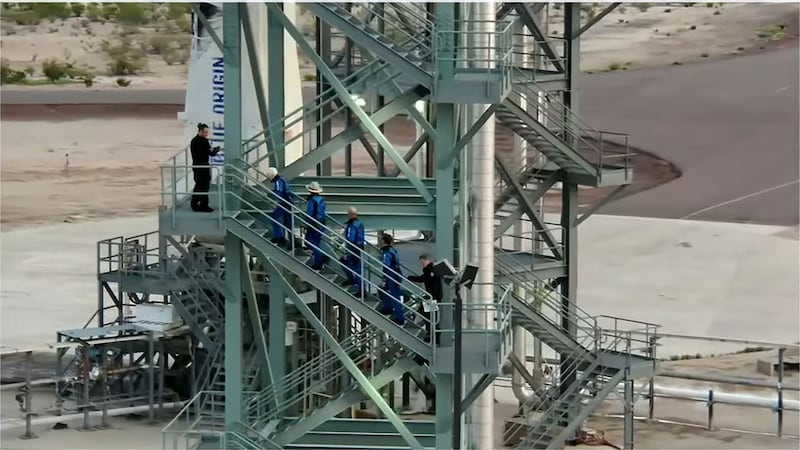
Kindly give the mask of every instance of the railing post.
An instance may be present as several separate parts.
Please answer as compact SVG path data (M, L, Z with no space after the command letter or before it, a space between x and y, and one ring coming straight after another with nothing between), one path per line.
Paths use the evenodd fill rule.
M708 409L707 426L707 430L711 431L713 426L713 417L714 401L713 397L714 397L713 389L709 389L708 394Z
M650 347L648 352L650 357L653 361L653 373L649 380L648 387L648 419L652 420L654 417L654 408L655 396L654 389L655 371L657 363L656 360L656 344L657 338L654 336L649 337Z
M30 439L38 437L32 433L32 429L31 418L36 414L32 412L32 389L31 385L32 369L32 351L28 351L26 354L26 359L25 364L26 368L25 393L24 397L25 399L25 434L19 437L22 439Z
M778 437L782 437L784 412L783 397L783 386L782 386L784 374L784 364L785 348L780 348L778 352L778 384L777 388L778 399L777 412L778 416L777 421L777 433Z

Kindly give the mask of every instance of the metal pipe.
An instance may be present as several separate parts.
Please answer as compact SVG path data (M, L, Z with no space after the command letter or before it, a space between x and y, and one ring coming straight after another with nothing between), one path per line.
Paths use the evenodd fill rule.
M477 252L473 255L479 268L475 293L471 300L475 303L490 305L494 303L494 186L495 120L491 116L474 137L473 153L472 188L474 203L472 210L472 224L471 229L476 231L473 238ZM475 402L472 414L472 436L473 448L486 450L495 448L494 435L494 388L493 383L479 395ZM489 69L494 67L494 38L496 14L496 2L483 2L473 5L477 22L475 22L477 59L479 67ZM476 328L492 329L495 325L494 313L488 309L483 311L477 310L473 316L473 322ZM481 105L476 112L476 116L483 113L489 105Z
M83 413L76 413L65 415L47 417L31 420L31 426L50 425L60 422L67 422L83 418ZM149 405L139 405L139 406L110 409L105 413L110 417L118 416L142 412L149 410ZM2 426L3 431L25 427L26 425L25 421L21 421L14 423L4 423ZM165 408L179 408L185 405L183 402L171 402L163 404ZM102 417L104 411L93 411L89 413L89 417Z

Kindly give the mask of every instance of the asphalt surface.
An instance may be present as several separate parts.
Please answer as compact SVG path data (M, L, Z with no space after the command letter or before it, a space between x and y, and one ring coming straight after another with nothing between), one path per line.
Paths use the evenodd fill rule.
M586 75L581 83L579 114L595 128L630 133L632 145L642 148L676 164L683 171L680 178L647 191L624 198L600 210L606 214L612 214L786 225L798 224L798 126L800 119L798 111L799 58L797 40L785 47L750 55L681 66L644 70Z
M798 225L798 172L799 76L800 58L795 40L783 47L754 54L681 66L587 75L581 79L579 114L596 129L631 133L631 145L653 153L677 165L683 174L680 178L655 188L626 197L602 208L600 212L606 214L786 225ZM2 104L77 104L96 103L183 104L185 92L180 90L94 90L89 101L85 90L27 90L22 91L6 90L2 93Z

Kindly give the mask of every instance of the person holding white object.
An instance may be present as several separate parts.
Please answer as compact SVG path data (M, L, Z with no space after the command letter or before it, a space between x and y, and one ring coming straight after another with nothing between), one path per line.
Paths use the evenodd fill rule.
M200 212L213 212L209 205L209 192L211 180L211 171L209 158L216 155L219 151L220 147L216 147L212 148L209 139L208 141L209 127L204 122L197 125L198 130L197 135L191 140L190 149L192 160L192 168L195 185L191 199L191 207L193 211Z

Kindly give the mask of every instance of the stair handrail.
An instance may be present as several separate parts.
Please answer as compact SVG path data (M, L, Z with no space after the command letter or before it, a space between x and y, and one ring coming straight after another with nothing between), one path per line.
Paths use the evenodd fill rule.
M333 224L330 228L341 228L343 231L346 227L345 223L341 222L331 215L326 214L326 221L327 221ZM305 205L308 200L301 195L291 191L292 204L297 205ZM247 171L253 173L257 176L249 181L255 181L262 177L266 180L266 175L256 167L248 165ZM371 243L365 239L365 250L369 249L377 254L380 254L380 248L376 245ZM416 273L419 269L413 269L401 263L400 262L400 267L404 270L410 273ZM268 186L260 182L255 184L266 189L271 190ZM284 199L280 199L282 205L289 205ZM344 241L344 237L340 235L338 236L342 237L342 241Z
M386 24L393 25L394 30L408 37L406 41L425 46L426 44L413 34L405 30L404 23L397 23L388 19L395 19L400 22L403 20L398 16L387 15L388 8L384 8L382 17L378 16L378 13L370 8L371 3L362 3L359 6L369 13L373 14L372 20L380 21L384 22L384 28L386 28ZM433 29L434 22L428 20L425 16L420 17L418 13L413 11L406 6L404 12L416 15L416 20L412 25L423 25L424 29ZM331 8L331 4L332 6L347 10L341 4L331 3L321 3L319 4L338 14L339 12ZM349 11L347 11L352 17L360 21L365 28L369 27L370 31L379 32L367 24L370 23L361 19ZM393 3L390 4L397 14L404 6L397 6ZM389 38L385 29L381 36Z
M281 223L280 226L286 231L293 234L295 227L312 226L323 232L321 247L327 245L334 249L338 247L344 255L355 256L361 258L362 268L365 275L369 272L379 274L382 278L384 270L382 261L366 251L359 251L360 255L344 242L344 238L329 226L320 224L314 219L309 217L304 210L298 208L296 204L281 198L273 191L262 184L248 173L249 169L242 169L232 163L226 172L233 179L233 175L239 175L243 180L238 180L244 187L256 190L258 194L275 204L280 205L289 212L293 219L292 229L287 229ZM403 275L392 269L388 269L387 274L395 279L410 295L430 300L431 295L421 287L411 282ZM253 210L267 218L266 223L273 224L277 223L270 215L266 214L244 198L240 199L250 205ZM335 262L341 265L339 258L326 252L324 248L319 249L331 262ZM342 267L346 273L350 272L350 268ZM387 292L378 286L374 286L379 288L378 292ZM415 318L419 317L427 321L423 316L417 314ZM368 277L362 276L362 280ZM251 181L256 184L247 183Z
M531 220L522 217L517 221L529 225L522 228L530 229L530 231L523 231L519 234L509 231L495 237L495 246L505 255L512 255L516 254L527 255L534 255L538 254L544 257L542 251L550 251L554 255L559 251L563 252L565 248L563 242L557 242L555 246L550 246L541 236L547 232L550 232L556 236L564 231L564 227L559 224L544 221L545 228L541 229L537 229ZM504 243L505 239L521 240L525 243L529 243L531 249L511 250L507 249ZM495 221L504 219L495 217Z
M558 425L559 421L569 415L574 405L582 400L579 393L582 388L582 382L597 377L593 372L600 367L601 367L604 359L602 356L609 354L612 350L606 350L601 352L598 356L587 368L583 370L581 375L576 378L574 383L562 392L558 399L551 404L541 415L541 420L555 415L554 423L547 427L547 431ZM523 441L518 448L531 448L541 441L542 437L547 436L547 432L536 435L535 440L531 441L536 430L536 427L532 427L531 432ZM630 354L631 343L630 345L631 334L628 332L615 336L609 347L617 347L620 342L625 342L626 354ZM574 400L567 402L567 409L564 411L557 409L562 400L570 395L577 395Z
M628 134L624 133L601 131L597 130L587 123L559 100L540 85L522 70L514 67L514 78L518 77L527 80L523 83L514 83L512 87L529 98L537 98L540 92L544 92L548 103L551 103L564 110L564 115L553 114L550 108L540 105L538 101L528 102L535 105L536 112L542 114L548 120L558 125L562 133L578 142L582 143L587 148L597 154L596 162L600 167L606 157L603 145L605 135L611 135L622 136L626 138L626 144L624 153L615 153L607 158L617 158L621 156L625 158L626 166L631 155L627 142ZM596 144L586 139L587 136L592 138ZM533 86L535 90L528 87Z
M322 372L324 376L311 382L315 386L324 386L344 375L348 371L329 348L328 350L317 357L294 370L272 386L247 399L245 403L245 417L253 417L255 424L281 417L281 413L294 406L309 395L305 389L288 396L284 395L277 408L264 408L274 404L278 394L278 390L301 385L314 377L310 375ZM380 350L373 341L383 332L375 326L365 329L354 342L347 343L347 340L342 343L348 354L355 353L351 358L356 365L360 366L378 356L376 352Z
M255 141L271 132L283 131L300 122L323 107L337 101L338 97L333 87L329 87L318 95L295 110L285 115L277 122L269 125L267 129L258 132L243 142L243 156L246 160L253 151L257 152L255 160L249 162L256 165L268 156L260 156L260 148L268 141L268 137ZM381 74L386 70L394 69L391 64L381 59L375 59L339 81L347 88L355 86L361 83L365 83L373 77ZM424 43L417 42L414 36L398 44L409 52L421 48L430 50L429 46L425 48ZM396 69L393 74L389 76L378 84L377 88L395 80L404 73ZM301 137L314 128L313 126L304 126L304 131L284 141L284 146ZM340 109L335 109L328 116L318 119L316 126L341 112ZM406 49L405 46L412 41L416 44L410 48ZM295 118L287 125L286 121Z

